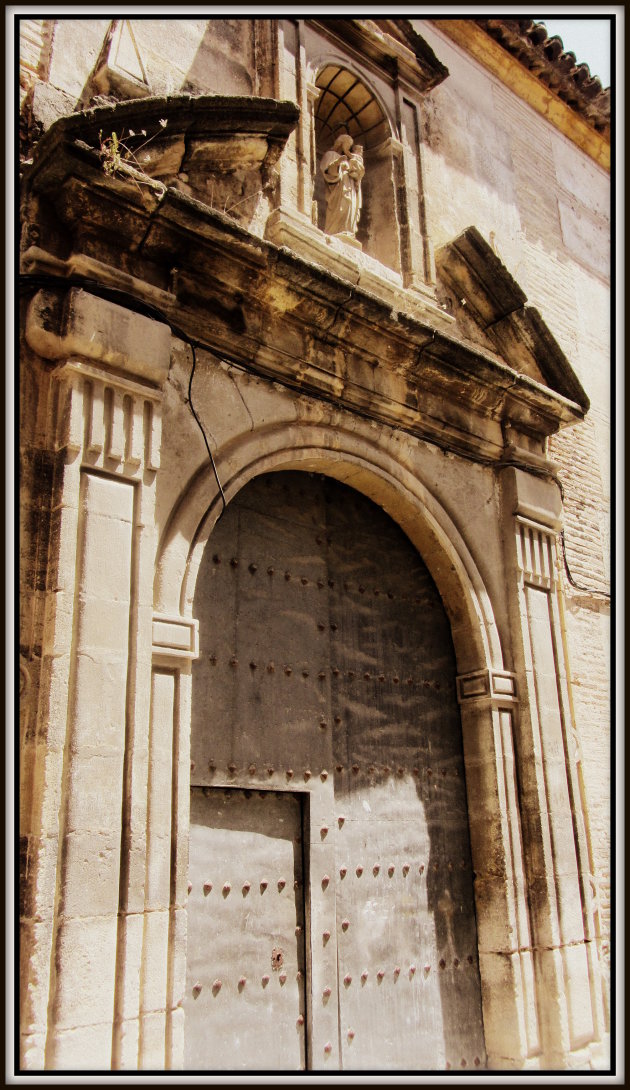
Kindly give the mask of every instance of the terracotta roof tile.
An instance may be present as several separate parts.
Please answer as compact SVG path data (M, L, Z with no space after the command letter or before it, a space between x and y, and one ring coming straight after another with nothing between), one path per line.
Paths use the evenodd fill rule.
M604 137L610 139L610 88L603 89L600 78L592 75L587 63L577 63L575 53L565 50L561 38L556 35L549 37L545 25L530 19L479 18L474 21L507 51L518 59L525 67Z

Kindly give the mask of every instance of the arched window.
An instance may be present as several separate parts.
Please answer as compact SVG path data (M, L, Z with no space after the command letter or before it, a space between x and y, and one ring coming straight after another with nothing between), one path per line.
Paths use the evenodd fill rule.
M374 92L353 72L335 63L330 63L321 68L315 80L319 93L314 113L316 156L314 183L314 197L317 207L317 224L323 231L326 217L326 185L320 168L323 155L331 149L340 132L346 131L363 150L365 173L362 182L362 208L356 237L365 252L397 272L401 271L400 244L396 206L397 202L395 174L396 166L392 156L392 135L390 123Z

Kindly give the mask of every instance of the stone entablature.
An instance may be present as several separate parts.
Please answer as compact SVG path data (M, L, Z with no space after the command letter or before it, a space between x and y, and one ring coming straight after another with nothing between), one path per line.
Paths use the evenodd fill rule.
M95 235L109 248L116 234L123 232L131 242L131 268L142 297L153 302L155 270L161 268L159 300L165 319L233 362L369 414L376 419L488 461L500 461L507 453L505 429L510 427L510 461L519 435L521 456L544 460L544 438L563 424L580 418L586 405L579 383L569 384L570 369L556 344L553 378L584 403L580 405L484 347L459 335L452 318L400 291L398 295L372 262L368 289L361 286L362 268L345 253L336 255L336 276L321 266L317 248L311 248L309 261L252 235L232 219L172 188L140 191L133 178L106 179L96 152L87 151L65 122L47 134L28 180L32 198L52 204L74 240L75 257L55 267L66 276L81 257L82 268L89 271ZM32 273L46 265L39 246L23 254L23 267ZM78 337L82 318L72 317L73 337ZM110 266L109 278L118 281Z

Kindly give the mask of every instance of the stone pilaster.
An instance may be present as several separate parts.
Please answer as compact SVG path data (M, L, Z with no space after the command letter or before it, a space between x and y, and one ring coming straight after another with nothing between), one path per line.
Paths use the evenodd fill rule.
M144 1069L180 1068L183 1061L183 1011L181 1007L186 976L186 922L189 803L189 730L180 731L180 724L189 722L191 663L198 655L198 625L196 621L176 616L154 614L152 624L152 668L147 824L145 909L141 981L139 1066Z
M517 737L518 775L528 891L535 956L537 1002L540 1015L543 1063L550 1067L566 1067L569 1056L601 1038L601 992L594 937L587 861L584 857L583 820L576 778L575 752L557 594L555 537L560 525L561 504L556 484L516 469L505 470L504 493L507 503L507 562L517 592L513 595L514 652L523 681Z
M22 1058L28 1068L137 1067L141 938L144 912L153 578L156 545L155 484L159 465L161 392L170 362L170 332L167 326L74 288L62 296L41 292L30 302L25 326L28 345L42 357L58 361L52 373L55 398L48 443L58 462L53 494L49 569L57 574L47 590L38 726L48 735L33 776L41 785L41 842L32 859L32 915L38 922L37 950L27 978L32 1013Z
M528 911L514 744L514 721L518 713L516 678L512 672L485 669L458 676L457 688L462 720L473 868L486 1046L489 1068L521 1068L539 1053L539 1029L534 994L534 975L532 941Z

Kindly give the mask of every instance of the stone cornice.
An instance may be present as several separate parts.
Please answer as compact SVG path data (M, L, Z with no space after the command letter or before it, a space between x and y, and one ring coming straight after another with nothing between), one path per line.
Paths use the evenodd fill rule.
M165 319L220 357L302 391L336 403L480 461L495 462L506 458L505 427L528 437L522 448L532 450L538 466L546 435L583 417L582 407L508 365L502 358L464 339L428 309L426 318L392 310L391 295L384 299L353 284L286 249L251 234L235 220L174 189L155 183L140 187L131 179L104 175L96 153L70 140L57 142L53 154L37 156L26 191L40 202L40 252L23 254L23 271L42 269L48 261L56 264L57 276L77 265L102 284L104 268L111 286L118 284L139 299L159 306ZM72 257L62 257L56 240L61 222ZM127 256L124 274L115 269L115 256L122 245ZM56 225L47 242L47 216Z
M306 22L325 34L330 40L341 42L346 50L350 46L364 62L368 61L393 81L400 79L410 87L421 93L426 93L445 79L448 75L448 70L438 59L426 41L416 33L408 20L335 19L307 19Z

